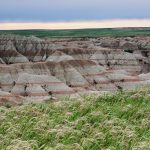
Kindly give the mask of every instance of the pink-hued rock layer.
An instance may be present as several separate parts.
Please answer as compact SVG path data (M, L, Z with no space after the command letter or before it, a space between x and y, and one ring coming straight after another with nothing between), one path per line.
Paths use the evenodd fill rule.
M5 103L20 104L27 101L33 100L37 101L49 99L52 97L59 97L69 95L76 95L79 93L84 93L123 90L133 89L137 87L150 84L150 37L136 37L132 38L128 37L120 38L110 38L106 37L102 38L88 38L44 39L40 39L36 37L25 37L13 35L0 35L0 105L4 105Z

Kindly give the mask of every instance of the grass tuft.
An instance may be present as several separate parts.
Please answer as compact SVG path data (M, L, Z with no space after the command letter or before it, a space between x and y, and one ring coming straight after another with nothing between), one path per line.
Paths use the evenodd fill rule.
M119 92L112 94L106 94L101 96L93 95L87 96L83 96L82 99L77 99L71 100L65 99L61 101L45 103L36 104L32 103L21 106L9 108L5 107L0 107L0 149L5 150L24 150L22 149L31 150L101 150L150 150L150 88L143 88L134 91L124 92Z

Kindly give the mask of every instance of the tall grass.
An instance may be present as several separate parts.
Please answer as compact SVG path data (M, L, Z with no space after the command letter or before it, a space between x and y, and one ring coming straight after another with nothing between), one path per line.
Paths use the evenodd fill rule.
M0 107L0 149L3 150L149 150L150 148L150 88L144 88L135 91L125 92L119 92L112 94L106 94L102 96L93 95L83 96L82 95L82 99L68 99L60 101L36 104L33 103L13 108Z

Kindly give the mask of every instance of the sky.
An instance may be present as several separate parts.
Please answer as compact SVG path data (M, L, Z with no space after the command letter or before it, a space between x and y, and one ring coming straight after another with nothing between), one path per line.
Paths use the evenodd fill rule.
M95 27L102 26L102 23L107 22L107 26L109 21L110 25L115 21L119 21L120 26L122 21L122 27L125 23L129 23L129 26L137 26L137 22L144 22L138 26L150 26L150 10L149 8L150 4L150 0L0 0L0 29L7 28L11 28L17 23L18 25L30 28L30 26L33 28L38 28L38 26L42 27L51 26L50 29L55 23L58 29L63 23L62 28L69 28L75 28L77 24L81 23L81 28L88 24L91 27ZM94 23L98 23L97 25ZM118 25L113 25L116 26ZM74 27L73 26L74 23Z

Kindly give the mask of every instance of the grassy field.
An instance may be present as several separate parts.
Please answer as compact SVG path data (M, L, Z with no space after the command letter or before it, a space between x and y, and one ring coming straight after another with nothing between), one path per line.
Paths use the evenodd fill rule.
M150 28L129 28L119 29L107 28L105 29L85 29L67 30L18 30L0 31L0 34L14 34L28 36L32 35L35 36L42 38L44 37L55 38L73 37L109 37L107 36L114 37L120 37L125 36L123 37L131 36L129 37L140 36L150 36Z
M63 100L55 102L51 102L36 104L27 104L22 106L11 108L0 107L0 149L3 150L150 150L150 88L145 88L134 91L126 92L118 92L110 95L106 94L102 96L90 95L92 96L82 96L82 99L69 99L67 98Z

